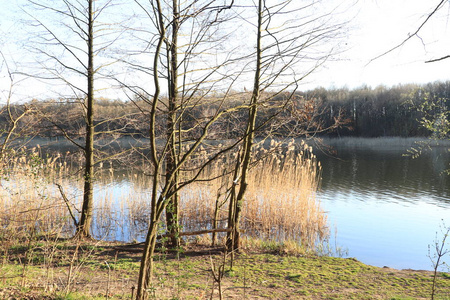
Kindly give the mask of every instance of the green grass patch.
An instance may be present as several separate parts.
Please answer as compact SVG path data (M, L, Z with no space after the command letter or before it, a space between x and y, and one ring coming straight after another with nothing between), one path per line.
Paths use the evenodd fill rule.
M226 258L225 273L221 280L224 298L245 299L263 298L278 299L394 299L400 300L430 298L432 272L378 268L366 265L356 260L330 257L282 255L271 251L269 253L253 252L236 255L231 269L230 258ZM8 260L4 259L0 272L0 299L33 295L38 299L43 296L54 297L48 299L105 299L107 287L109 291L109 299L130 299L133 286L136 286L141 253L135 251L117 250L113 246L103 245L99 248L82 248L87 250L74 255L75 247L66 245L60 248L56 247L51 264L45 253L36 251L31 253L42 258L30 260L24 271L24 262L11 254ZM218 295L217 284L214 280L211 269L211 259L216 268L223 263L223 254L196 254L198 247L192 251L187 250L178 256L170 253L158 254L155 258L154 280L152 290L155 299L209 299L211 294ZM439 273L437 280L437 299L450 300L450 281L448 273ZM73 278L66 297L69 272Z

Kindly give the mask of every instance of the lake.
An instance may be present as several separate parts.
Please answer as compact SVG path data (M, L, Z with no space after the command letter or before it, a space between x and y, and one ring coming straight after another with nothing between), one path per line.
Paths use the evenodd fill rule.
M355 138L325 139L324 144L332 147L334 154L319 151L317 146L314 151L322 165L322 182L317 197L321 202L322 208L327 212L331 235L330 244L348 251L348 256L353 257L367 264L382 267L386 266L399 269L422 269L431 270L432 266L428 254L428 245L433 246L437 236L441 240L440 227L445 222L446 226L450 226L450 176L444 173L450 162L450 155L447 150L450 145L432 147L431 151L425 152L419 157L414 159L405 155L418 139L406 138L360 139ZM104 192L116 195L123 194L123 197L112 197L116 199L126 198L128 188L135 193L140 192L145 198L146 188L142 189L127 178L118 177L114 183L104 188ZM125 221L118 227L122 230L109 236L113 239L129 240L132 235L139 240L144 240L145 227L130 234L127 229L136 230ZM117 214L115 220L122 220L127 217ZM450 255L445 260L450 263ZM127 205L118 203L117 207Z
M341 249L348 250L348 257L353 257L367 264L381 267L386 266L399 269L422 269L431 270L432 266L428 254L428 245L433 246L436 238L442 239L440 227L444 223L450 227L450 176L444 173L450 162L449 143L445 146L436 146L416 159L404 156L416 140L409 138L360 139L356 138L344 138L342 139L326 139L320 147L314 146L314 151L322 165L322 181L317 197L327 214L331 235L329 242L332 247L336 245ZM94 233L97 238L125 241L137 240L141 241L145 238L149 196L148 183L137 180L136 174L114 171L105 183L98 182L95 187L96 211L102 211L94 222ZM67 190L72 199L80 198L82 190L74 184L72 191L68 185ZM325 145L329 145L335 153L321 152ZM62 143L58 140L53 147L60 148ZM450 264L450 254L444 260Z
M386 266L399 269L423 269L430 270L432 266L428 254L428 245L434 246L435 237L442 238L440 227L444 223L450 227L450 176L445 174L444 170L449 167L450 157L446 147L432 147L431 151L425 152L416 159L404 156L409 148L414 145L414 139L355 139L325 140L324 144L332 145L337 154L331 156L316 150L323 167L322 184L318 197L327 213L330 226L335 227L337 232L331 239L331 243L336 243L341 247L348 250L348 256L353 257L367 264L381 267ZM450 263L450 256L447 256L445 261Z

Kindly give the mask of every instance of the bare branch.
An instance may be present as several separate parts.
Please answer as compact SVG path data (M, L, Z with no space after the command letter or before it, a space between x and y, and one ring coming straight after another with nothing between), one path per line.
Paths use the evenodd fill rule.
M78 222L74 215L72 211L71 204L64 192L62 187L60 184L56 184L66 205L70 215L74 223L75 227L79 226L78 225ZM80 213L79 210L78 213Z
M407 42L414 37L418 36L418 35L421 30L430 19L447 1L448 0L440 0L439 4L436 6L432 12L428 14L426 18L420 25L416 30L416 31L411 34L400 43L394 47L381 54L370 60L367 64L367 65L376 60L388 54L401 47Z
M426 61L425 62L425 63L429 63L441 61L446 59L450 58L450 55L449 55L439 58Z

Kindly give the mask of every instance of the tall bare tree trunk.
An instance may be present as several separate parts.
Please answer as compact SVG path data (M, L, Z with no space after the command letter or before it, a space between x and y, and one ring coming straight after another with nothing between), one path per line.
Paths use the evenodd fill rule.
M93 15L93 0L89 0L88 9L88 35L87 39L88 47L87 89L86 110L86 132L84 153L85 157L84 185L82 211L80 221L78 224L76 236L84 238L91 238L91 227L93 211L93 191L94 169L94 136L95 132L94 119L94 54L93 46L94 38L93 28L94 24Z
M240 220L242 207L242 203L248 186L247 179L251 161L254 135L256 124L257 108L260 95L260 87L261 65L262 54L261 41L263 5L263 0L259 0L258 7L258 16L256 50L256 65L253 90L250 103L249 114L245 137L242 149L242 162L237 163L236 168L240 168L240 172L235 172L235 176L234 180L239 181L239 188L236 195L235 185L232 190L232 196L230 202L230 210L228 224L229 228L233 230L228 233L226 245L229 251L235 251L239 249L240 243ZM236 177L240 173L240 178Z
M179 195L176 191L178 188L178 182L179 178L178 173L177 142L179 147L180 140L177 141L177 125L178 95L178 41L179 21L178 0L173 0L172 3L173 9L172 32L172 39L169 48L168 59L169 95L167 129L168 151L166 161L166 178L173 178L173 181L165 183L170 186L169 191L173 196L167 200L168 202L166 209L166 221L167 229L171 236L171 245L174 247L180 247L178 214L179 200Z
M156 15L159 26L159 37L155 52L153 63L153 78L155 87L155 91L151 105L149 125L150 145L150 159L153 165L154 171L152 183L151 208L151 218L145 242L143 255L141 260L140 269L138 280L138 285L136 293L136 300L144 300L148 298L147 290L152 278L153 268L153 257L156 246L158 223L160 215L158 208L159 199L158 198L158 193L160 170L160 160L158 159L158 155L156 143L156 128L157 105L159 100L160 90L158 71L160 55L165 36L165 30L161 5L160 0L156 0L157 9L156 10Z

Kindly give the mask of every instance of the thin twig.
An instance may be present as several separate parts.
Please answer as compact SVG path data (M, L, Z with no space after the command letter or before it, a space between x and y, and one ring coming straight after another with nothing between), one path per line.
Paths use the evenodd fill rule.
M450 58L450 55L449 55L439 58L426 61L425 62L425 63L429 63L436 62L447 59L448 58Z

